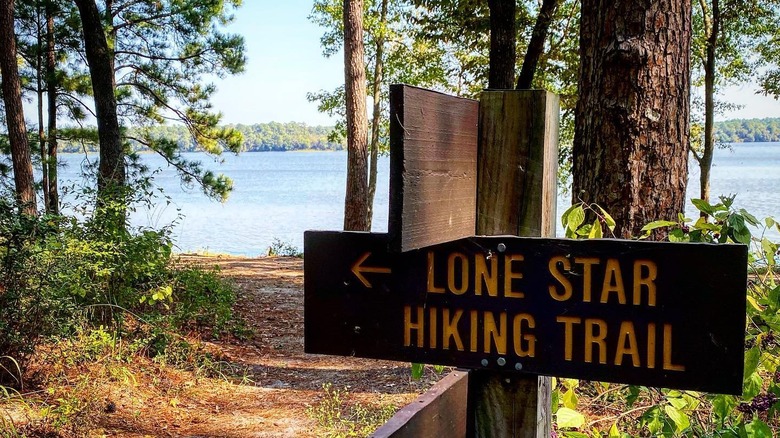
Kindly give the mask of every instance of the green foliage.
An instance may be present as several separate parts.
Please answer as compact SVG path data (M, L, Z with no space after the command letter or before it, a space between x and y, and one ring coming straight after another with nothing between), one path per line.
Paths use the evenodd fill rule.
M749 265L750 279L748 284L746 346L742 396L724 395L641 387L566 379L553 379L552 408L560 436L573 437L679 436L770 437L780 433L780 274L777 268L779 244L768 237L767 231L780 232L780 225L772 217L759 220L748 212L734 207L734 196L722 196L716 205L697 199L691 201L701 214L695 221L680 214L679 221L657 221L647 224L643 229L645 237L654 230L667 229L670 241L727 244L739 243L749 245ZM562 221L569 237L582 238L594 237L591 229L608 224L607 214L597 206L576 204L563 214ZM589 223L585 220L586 212L595 215L600 223ZM604 406L616 415L604 414ZM589 418L590 412L600 412Z
M268 249L267 254L268 256L287 257L303 257L303 252L301 252L299 248L292 244L288 242L283 241L275 237Z
M10 196L0 197L0 260L3 266L0 282L0 357L11 358L16 362L0 358L0 379L19 385L30 355L38 345L56 335L68 337L85 325L112 326L117 331L124 330L128 314L166 330L196 329L202 332L207 329L216 336L237 328L231 310L236 297L233 287L220 278L217 271L178 265L173 261L168 227L159 230L141 229L128 233L124 227L114 228L100 220L99 208L83 222L71 217L47 216L33 218L16 215ZM95 337L105 332L95 331Z
M717 139L722 142L776 142L780 141L780 118L766 118L762 119L735 119L715 123L715 134Z
M226 125L220 129L230 129L241 135L240 152L290 151L309 150L344 150L344 141L328 139L333 128L324 126L309 126L303 123L291 122L286 123L270 122L248 125ZM203 151L202 147L191 137L187 128L182 125L157 125L145 129L145 134L154 138L158 146L170 149L169 153ZM65 137L60 143L60 151L67 152L97 151L97 138L95 129L75 128L67 128L60 131L60 135ZM150 151L146 144L132 139L141 134L137 129L131 128L126 131L130 148L136 152Z
M350 401L349 394L346 389L342 390L333 387L329 382L323 385L324 396L320 401L307 409L307 415L312 419L316 420L323 436L331 438L362 437L368 436L393 416L396 409L392 404L366 405Z

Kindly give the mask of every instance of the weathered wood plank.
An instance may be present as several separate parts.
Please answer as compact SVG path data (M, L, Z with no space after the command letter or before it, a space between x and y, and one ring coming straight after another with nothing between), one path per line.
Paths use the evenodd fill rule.
M478 102L405 85L391 85L390 96L390 200L389 223L390 246L393 251L408 251L473 235L475 230L476 206L476 179Z
M452 372L411 403L400 410L386 423L374 432L370 437L377 438L407 438L430 437L464 438L467 434L467 407L469 372L465 370L457 370Z
M480 103L480 137L477 203L478 207L477 226L478 234L492 235L501 234L553 237L555 232L556 211L557 159L559 112L559 99L555 94L542 90L515 90L511 91L484 91Z
M555 237L559 102L558 96L543 90L483 91L480 101L477 205L477 233L486 235L509 234L523 236ZM551 421L550 404L550 377L518 376L510 378L486 371L475 371L470 391L475 421L475 435L482 437L501 436L546 438L550 436Z

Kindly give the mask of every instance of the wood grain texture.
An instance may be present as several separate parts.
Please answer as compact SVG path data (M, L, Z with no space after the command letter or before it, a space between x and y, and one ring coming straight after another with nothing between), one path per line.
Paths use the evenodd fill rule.
M407 438L430 437L462 438L467 436L467 407L469 372L465 370L456 370L437 383L429 390L414 401L400 410L386 423L374 432L370 437L377 438Z
M522 236L554 237L556 216L559 101L558 95L542 90L515 90L511 91L484 91L480 100L477 205L477 233L488 235L506 234ZM551 431L550 395L550 377L532 375L504 378L499 373L475 372L470 394L475 422L473 431L477 437L505 436L547 438Z
M477 136L478 102L404 85L392 85L390 93L391 114L390 133L390 201L389 224L390 246L393 251L406 251L474 235L476 214Z
M549 237L554 236L556 215L557 149L559 114L559 99L555 94L542 90L518 90L514 91L484 91L480 103L480 134L478 185L478 207L477 226L478 234L493 235L502 234Z

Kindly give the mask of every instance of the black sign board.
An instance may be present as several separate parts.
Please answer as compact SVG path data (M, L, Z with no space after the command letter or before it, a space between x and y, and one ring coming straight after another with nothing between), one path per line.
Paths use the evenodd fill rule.
M537 374L733 394L742 393L747 251L744 245L688 244L601 239L583 241L506 236L468 238L404 253L388 252L388 235L352 232L306 232L305 237L305 352L344 355L497 370L515 370Z

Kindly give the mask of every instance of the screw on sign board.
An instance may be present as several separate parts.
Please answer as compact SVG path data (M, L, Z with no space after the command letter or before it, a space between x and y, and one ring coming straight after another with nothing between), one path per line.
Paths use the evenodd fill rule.
M306 232L305 237L305 350L309 353L333 354L458 366L472 369L517 370L529 373L652 386L740 394L742 385L744 338L744 309L747 279L747 247L740 245L647 242L605 239L584 241L506 236L494 237L471 237L402 253L389 252L387 234L331 232Z

